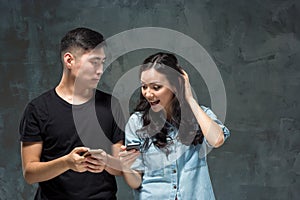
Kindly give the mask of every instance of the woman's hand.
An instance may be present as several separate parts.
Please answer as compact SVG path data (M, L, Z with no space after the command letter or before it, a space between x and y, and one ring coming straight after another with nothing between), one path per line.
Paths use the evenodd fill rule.
M126 150L126 146L122 145L120 151L119 156L122 170L124 177L124 178L127 183L131 188L136 189L140 187L142 181L142 177L141 173L135 170L132 170L131 167L134 162L140 154L140 152L134 149L133 149L129 151Z
M192 92L192 91L188 75L184 70L182 70L183 74L182 76L184 80L185 96L187 102L189 102L189 100L194 99Z
M121 150L119 154L120 161L121 163L122 171L130 171L130 169L132 165L137 158L140 154L140 152L134 149L133 149L129 151L126 150L126 146L122 145L121 148Z

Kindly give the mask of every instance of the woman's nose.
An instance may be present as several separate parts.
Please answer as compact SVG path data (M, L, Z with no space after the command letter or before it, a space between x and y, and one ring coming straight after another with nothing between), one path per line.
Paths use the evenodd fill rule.
M153 94L151 91L152 90L148 90L145 92L145 96L148 98L153 98L154 95Z

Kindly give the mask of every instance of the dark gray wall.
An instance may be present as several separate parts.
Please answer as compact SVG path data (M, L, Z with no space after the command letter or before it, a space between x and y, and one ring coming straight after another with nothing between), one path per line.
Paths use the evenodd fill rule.
M21 170L18 135L18 127L20 116L27 102L42 92L55 86L59 82L61 70L58 54L58 44L61 37L70 29L80 26L86 26L102 32L106 38L118 33L132 28L150 26L167 28L179 31L198 41L209 53L217 64L225 84L228 103L226 125L230 128L232 135L225 145L209 154L209 165L216 196L220 200L271 199L275 200L290 199L298 199L300 194L300 125L299 94L300 72L299 68L300 58L300 2L295 0L261 0L209 0L137 1L121 0L59 1L9 0L0 2L0 97L0 159L0 199L33 199L35 188L26 184L23 179ZM141 63L148 54L146 50L125 55L118 60L118 68L111 68L111 74L104 75L102 85L108 91L121 74L131 67ZM119 177L119 199L131 199L129 189ZM194 86L202 94L208 94L204 83L201 87L196 87L198 79L195 75L190 75ZM210 104L209 95L202 95L200 102L204 104ZM105 83L112 77L112 83Z

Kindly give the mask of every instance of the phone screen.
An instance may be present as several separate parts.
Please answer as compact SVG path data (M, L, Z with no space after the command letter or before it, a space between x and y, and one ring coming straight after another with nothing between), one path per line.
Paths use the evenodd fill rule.
M126 150L128 151L134 149L138 151L140 150L140 143L129 143L128 145L127 143Z

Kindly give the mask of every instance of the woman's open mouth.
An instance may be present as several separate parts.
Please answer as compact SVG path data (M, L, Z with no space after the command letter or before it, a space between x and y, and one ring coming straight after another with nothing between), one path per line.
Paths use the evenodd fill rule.
M150 102L149 100L149 102L151 106L155 106L155 105L159 104L160 100L156 100L158 101L154 101Z

